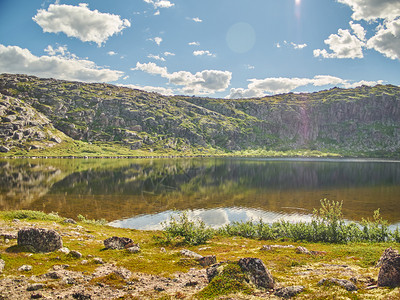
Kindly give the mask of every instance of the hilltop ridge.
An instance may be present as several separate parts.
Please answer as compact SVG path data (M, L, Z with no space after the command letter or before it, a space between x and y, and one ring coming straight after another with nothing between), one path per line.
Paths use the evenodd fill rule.
M215 152L230 153L258 149L281 151L304 149L355 156L377 156L400 157L400 88L392 85L363 86L351 89L335 88L319 92L295 94L291 93L252 99L215 99L203 97L167 96L109 84L76 82L23 75L0 74L0 115L2 119L0 127L1 152L14 154L18 149L26 153L77 141L90 144L105 143L126 149L127 153L133 150L152 151L159 153Z

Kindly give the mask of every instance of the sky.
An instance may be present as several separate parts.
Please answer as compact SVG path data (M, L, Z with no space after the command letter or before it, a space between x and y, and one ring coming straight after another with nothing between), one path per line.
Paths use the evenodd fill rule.
M30 74L40 77L89 82L105 82L170 95L191 95L224 98L245 98L291 92L312 92L336 87L349 88L361 85L389 84L400 85L400 0L114 0L73 1L61 0L0 0L0 73Z

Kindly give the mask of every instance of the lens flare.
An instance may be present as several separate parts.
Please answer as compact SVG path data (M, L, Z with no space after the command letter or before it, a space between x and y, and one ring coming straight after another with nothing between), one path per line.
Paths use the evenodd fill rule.
M298 7L301 3L301 0L295 0L295 3Z

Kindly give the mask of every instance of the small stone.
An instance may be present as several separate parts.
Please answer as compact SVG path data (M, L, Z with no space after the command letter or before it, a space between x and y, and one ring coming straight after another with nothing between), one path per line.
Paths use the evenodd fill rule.
M63 222L69 224L76 224L78 223L74 220L70 218L65 219Z
M72 294L72 296L74 299L81 300L87 300L92 299L91 295L87 294L84 294L84 292L76 292Z
M165 291L165 288L159 286L155 286L154 289L154 290L159 292L164 291Z
M30 271L32 270L32 266L30 265L23 265L17 269L19 270L17 271Z
M44 288L44 285L39 283L34 283L36 284L32 284L27 287L27 291L35 291L40 290Z
M1 259L0 260L0 274L1 274L5 266L5 261Z
M162 253L166 253L166 249L163 247L161 247L160 250Z
M21 221L18 219L13 219L12 222L15 223L19 223Z
M43 298L43 295L40 293L34 293L36 294L32 294L30 298L33 299L38 299Z
M127 250L127 251L131 253L136 253L140 252L140 247L136 246L131 247L125 249Z
M94 263L99 264L104 264L104 262L102 258L96 257L93 259Z
M303 291L306 288L303 286L288 286L290 287L285 287L277 289L274 294L275 295L282 298L288 299L295 296Z
M88 264L88 260L83 260L80 262L83 266L84 265Z
M71 250L73 251L70 251L69 255L70 255L75 258L79 259L82 258L82 254L79 252L75 250Z
M4 240L5 244L7 244L11 241L8 239L6 239Z
M260 250L263 251L271 251L274 249L269 245L263 245Z
M67 247L63 247L59 249L56 251L63 253L67 255L71 252L70 251Z
M184 249L180 251L181 254L187 257L198 259L198 260L203 258L203 256L196 253L192 251L185 249Z
M355 291L359 289L351 282L351 281L343 279L331 278L324 278L317 283L319 286L329 284L334 284L340 286L344 288L348 291Z
M298 246L295 251L297 252L295 253L302 254L306 254L311 255L311 252L309 250L302 246Z
M61 274L60 274L57 272L48 272L50 273L46 273L45 276L51 279L60 279L62 278Z

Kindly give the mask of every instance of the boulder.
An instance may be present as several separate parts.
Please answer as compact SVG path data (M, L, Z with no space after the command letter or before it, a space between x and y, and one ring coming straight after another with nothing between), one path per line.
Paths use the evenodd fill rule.
M82 259L82 254L79 252L75 250L71 250L73 251L70 251L69 255L70 255L74 258L80 259L81 257Z
M219 263L215 264L206 269L207 278L210 283L214 277L221 273L223 267L222 263Z
M206 267L204 266L209 266L215 264L217 262L216 257L215 255L207 255L209 256L205 256L199 259L196 260L199 262L201 266Z
M41 228L30 228L26 229L22 229L18 231L18 235L17 242L19 246L27 246L31 247L34 251L39 252L52 252L57 250L63 247L62 239L60 235L54 230L50 230Z
M299 246L295 249L296 253L301 254L306 254L311 255L311 252L309 250L302 246Z
M187 257L193 258L197 260L204 258L203 257L203 256L195 252L185 249L184 249L180 251L181 254Z
M377 286L381 287L392 287L392 288L400 286L400 256L398 251L393 249L390 247L385 250L378 263L381 267L378 276Z
M107 239L103 241L104 244L106 249L117 249L117 250L126 248L127 245L132 244L133 244L133 240L129 238L113 236L113 237Z
M30 265L23 265L19 267L18 270L19 271L26 271L24 272L30 271L32 270L32 266Z
M274 281L269 271L264 264L261 259L247 257L249 258L244 258L240 259L238 263L242 270L248 275L250 282L254 284L257 288L274 289Z
M306 288L303 286L288 286L290 287L285 287L277 289L274 294L276 296L283 298L288 299L295 296L303 291Z

